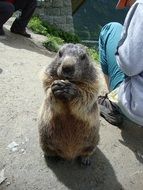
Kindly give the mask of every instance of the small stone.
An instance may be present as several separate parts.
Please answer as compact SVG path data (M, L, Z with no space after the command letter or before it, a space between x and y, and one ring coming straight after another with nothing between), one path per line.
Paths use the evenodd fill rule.
M8 186L12 183L8 181L6 184L6 186Z
M14 149L12 148L18 147L18 144L14 141L7 146L9 149Z
M13 151L11 152L16 152L18 149L19 148L15 147L11 149Z
M0 172L0 184L2 184L6 179L6 177L4 175L4 170L6 169L2 169Z
M3 71L0 67L0 75Z
M25 151L25 149L21 149L21 153L24 153Z
M26 136L25 138L25 142L28 142L29 140Z

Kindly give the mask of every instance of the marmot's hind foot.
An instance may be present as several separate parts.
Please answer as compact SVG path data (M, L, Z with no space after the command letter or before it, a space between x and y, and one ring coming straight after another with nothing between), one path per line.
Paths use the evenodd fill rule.
M79 157L79 161L82 166L90 166L91 164L91 162L90 157Z

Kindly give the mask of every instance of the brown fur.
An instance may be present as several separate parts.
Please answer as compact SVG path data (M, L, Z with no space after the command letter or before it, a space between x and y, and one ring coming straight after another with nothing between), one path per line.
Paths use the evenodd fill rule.
M68 44L60 49L64 52L62 58L58 62L59 56L59 52L54 60L45 70L42 74L43 85L45 92L45 98L41 108L40 116L39 121L39 131L40 141L41 147L46 155L51 156L55 156L57 155L69 160L74 159L79 156L83 157L87 157L93 153L98 143L99 139L99 114L97 102L98 90L98 78L96 73L96 69L89 59L87 53L83 47L79 45ZM68 77L62 74L57 72L57 70L67 66L73 66L74 63L74 70L72 73L72 75L68 73ZM80 55L84 53L87 57L84 59L79 59ZM84 72L88 74L89 71L89 76L84 76L86 75L82 73ZM61 89L59 94L56 88ZM77 62L79 64L78 69L76 66ZM69 58L65 58L68 54ZM72 60L76 57L75 61ZM66 93L63 95L64 91Z

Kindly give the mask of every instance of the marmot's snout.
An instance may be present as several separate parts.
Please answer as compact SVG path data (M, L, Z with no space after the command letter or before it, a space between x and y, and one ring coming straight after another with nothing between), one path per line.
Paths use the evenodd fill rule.
M62 68L62 73L64 77L69 77L74 75L75 70L75 66L73 65L63 65Z
M75 73L76 59L74 57L70 56L66 56L63 60L61 66L60 71L61 69L61 76L68 79L68 78L72 78L73 77Z

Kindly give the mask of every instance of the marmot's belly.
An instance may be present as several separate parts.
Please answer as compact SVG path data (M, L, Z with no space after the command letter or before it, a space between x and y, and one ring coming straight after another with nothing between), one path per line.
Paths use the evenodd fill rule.
M68 117L60 116L55 118L52 126L51 141L54 151L59 155L67 159L73 159L78 156L87 152L88 149L94 149L92 139L90 139L91 133L91 128L88 123L87 123L75 118L72 116Z

